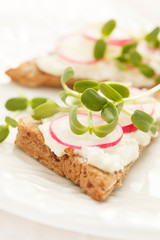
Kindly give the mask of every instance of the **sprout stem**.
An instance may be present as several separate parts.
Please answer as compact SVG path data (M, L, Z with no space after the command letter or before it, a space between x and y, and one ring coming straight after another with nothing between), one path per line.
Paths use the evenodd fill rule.
M140 101L129 102L125 102L125 104L129 104L127 105L132 104L144 104L151 103L155 103L158 101L156 99L152 99L150 100L146 100L142 101L144 100Z
M75 91L71 89L65 84L63 86L64 90L72 96L80 99L81 98L81 94L76 92L77 91Z
M134 113L130 111L125 109L122 109L122 113L123 112L130 116Z
M64 107L60 109L62 113L63 112L69 112L70 110L70 108L66 108Z
M134 97L124 98L123 99L123 100L125 104L128 103L126 104L131 103L133 104L135 101L137 104L136 100L143 98L146 96L147 96L151 95L160 90L160 84L158 84L158 85L147 91L146 91L143 93L139 95Z
M88 114L88 118L89 128L89 132L91 136L92 133L93 122L92 119L92 113L89 109Z

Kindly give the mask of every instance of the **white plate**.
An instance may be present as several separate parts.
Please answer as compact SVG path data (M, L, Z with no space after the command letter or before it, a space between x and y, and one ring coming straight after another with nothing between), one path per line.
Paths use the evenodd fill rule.
M148 147L145 150L142 157L135 163L130 172L128 177L124 180L122 188L117 188L105 202L100 203L95 201L86 195L76 186L66 179L49 170L14 146L14 140L16 132L13 132L4 143L0 144L0 207L23 217L43 223L52 226L79 232L110 238L128 240L143 239L148 240L152 239L156 240L160 239L160 153L159 149L160 139L158 139ZM44 53L52 48L55 37L69 30L68 26L72 27L72 24L65 26L66 22L59 24L51 18L42 19L40 16L36 22L34 10L34 19L26 18L27 11L19 17L14 11L16 17L12 17L12 14L8 14L5 18L2 13L0 16L0 98L0 125L3 120L6 113L4 106L5 100L9 97L18 95L16 91L19 86L12 84L8 84L3 71L10 66L16 65L26 59ZM33 89L21 88L28 97L43 96L51 97L56 99L58 90L50 89ZM53 16L53 10L50 15ZM55 24L49 24L54 22ZM77 24L75 24L78 30Z
M49 170L38 162L25 154L14 145L15 132L14 131L4 143L0 144L0 207L6 210L27 218L49 225L74 231L111 238L120 239L138 239L139 235L143 239L159 239L160 233L160 153L159 149L160 139L156 139L150 146L146 148L139 160L135 163L130 172L128 177L123 182L123 186L115 190L105 202L100 203L95 201L86 195L76 186L66 179ZM0 116L1 122L6 112L3 105L8 96L16 96L16 85L12 84L4 84L0 86ZM31 98L34 96L48 96L57 99L58 90L50 89L37 89L37 90L21 88L24 93Z

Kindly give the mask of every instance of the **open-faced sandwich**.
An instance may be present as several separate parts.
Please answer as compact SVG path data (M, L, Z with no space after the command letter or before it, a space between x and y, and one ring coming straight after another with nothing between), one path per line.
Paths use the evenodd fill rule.
M0 126L0 143L9 135L9 126L18 127L18 132L15 143L26 153L57 173L70 179L91 197L99 201L105 200L114 188L121 185L121 181L128 173L131 166L139 157L143 149L150 144L153 139L158 136L158 128L160 120L160 104L153 96L156 92L160 90L160 84L147 91L132 87L130 88L118 83L90 81L88 80L76 82L72 91L65 83L74 76L73 68L69 67L64 72L60 81L65 91L60 92L60 96L65 105L61 107L50 99L42 98L35 98L31 100L22 97L9 99L6 103L6 108L11 111L24 110L30 105L33 110L33 115L21 118L18 123L10 117L6 117L6 125Z
M110 20L99 28L89 28L82 32L69 35L60 38L53 53L45 55L23 63L19 67L10 69L6 72L8 76L10 76L13 81L26 86L30 87L45 86L43 85L57 87L61 86L60 77L67 66L72 66L75 71L74 78L68 81L68 85L73 86L75 81L80 80L90 79L101 82L110 80L116 82L131 82L133 87L145 87L150 88L157 84L160 80L160 41L159 37L160 27L157 27L150 32L138 37L131 36L122 34L120 35L118 30L115 29L116 25L115 20Z

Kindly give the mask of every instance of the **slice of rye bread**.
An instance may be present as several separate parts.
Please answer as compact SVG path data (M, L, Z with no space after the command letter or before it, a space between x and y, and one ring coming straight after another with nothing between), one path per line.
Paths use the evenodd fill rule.
M19 148L20 148L29 155L34 158L47 167L60 175L68 178L74 182L75 184L79 185L82 190L90 196L95 199L99 201L105 200L112 191L116 186L121 186L121 180L127 175L129 170L131 166L134 162L132 162L125 167L123 171L121 169L119 172L111 173L105 172L95 167L88 164L78 155L74 155L73 149L69 148L65 149L66 154L61 157L57 157L50 149L47 145L45 145L43 136L37 127L41 124L41 121L36 121L29 117L24 117L19 120L18 131L17 137L15 142ZM140 146L140 154L144 147Z
M28 61L23 63L19 66L16 68L12 68L6 71L6 74L10 77L12 81L28 87L35 88L35 87L44 86L61 87L61 85L60 76L54 76L41 71L37 66L35 60L31 60L33 61ZM68 86L72 87L74 83L80 79L73 78L73 79L68 80L67 83Z

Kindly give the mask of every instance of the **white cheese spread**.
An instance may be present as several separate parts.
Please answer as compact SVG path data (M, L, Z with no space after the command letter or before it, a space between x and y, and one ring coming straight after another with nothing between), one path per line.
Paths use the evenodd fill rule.
M139 130L125 134L123 134L122 140L116 145L112 147L106 148L104 149L96 147L90 147L82 146L82 150L74 149L74 153L79 155L81 158L81 162L85 161L90 164L104 171L112 173L116 171L123 170L125 166L131 162L136 160L139 156L139 146L147 146L150 142L152 137L158 137L158 132L153 136L150 132L146 133ZM66 146L62 145L52 138L49 130L50 126L52 120L62 115L62 113L58 113L52 117L43 120L41 125L39 125L39 129L43 135L46 145L59 157L65 154L64 150L66 149ZM160 102L156 102L153 117L156 119L160 117ZM69 134L73 137L75 137L75 143L79 136L72 133L70 129L67 128L67 137Z
M108 80L118 82L131 82L133 86L138 87L151 87L156 83L151 79L147 78L139 72L139 70L135 68L131 70L125 71L120 71L114 64L110 62L100 61L96 63L87 65L88 64L81 64L71 63L61 58L58 55L55 54L51 55L47 55L40 57L36 60L36 63L39 69L44 72L55 76L61 76L63 72L66 67L72 66L75 72L75 74L74 78L81 79L89 79L99 81L103 81Z
M121 53L121 47L117 46L108 45L106 59L109 60L93 62L93 54L94 41L89 41L80 35L74 34L67 38L64 38L64 43L61 39L57 44L57 49L54 54L47 55L37 58L36 63L38 68L45 73L50 74L56 76L61 76L65 68L71 65L75 71L75 78L79 79L90 79L98 81L107 81L105 80L120 82L131 82L133 86L138 87L150 87L155 84L154 80L150 79L146 77L136 68L131 68L125 71L119 70L112 59L120 55ZM160 65L160 56L158 50L149 49L144 41L141 41L137 48L138 50L144 58L143 61L152 66L155 70L158 75L160 72L159 63ZM82 62L79 64L73 61L78 59ZM85 64L85 60L93 63L91 64ZM72 58L72 62L68 61Z
M148 145L150 143L151 135L150 133L145 133L138 130L135 132L124 134L122 139L116 146L104 149L103 149L96 147L87 147L83 146L81 150L74 149L74 153L79 155L86 161L90 164L104 171L113 173L115 171L123 170L125 165L126 167L130 162L134 161L138 158L139 154L139 145L144 146ZM45 144L59 157L60 157L65 154L64 149L65 151L66 146L63 145L54 140L51 136L49 130L49 129L51 121L50 119L48 122L46 118L43 122L44 123L39 126L39 129L43 135L45 140ZM75 135L75 139L79 136Z

